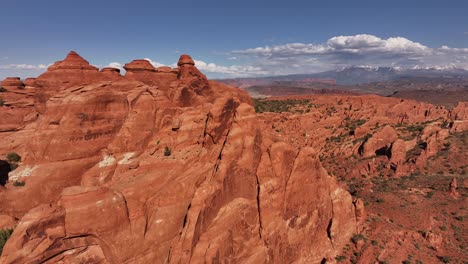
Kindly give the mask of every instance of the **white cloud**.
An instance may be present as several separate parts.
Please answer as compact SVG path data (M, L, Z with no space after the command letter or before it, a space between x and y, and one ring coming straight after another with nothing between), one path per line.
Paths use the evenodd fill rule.
M419 65L429 66L446 65L455 65L456 67L468 69L468 63L466 59L468 55L468 48L453 48L446 46L438 48L432 48L403 37L392 37L385 39L370 34L360 34L352 36L340 36L332 37L322 44L308 43L291 43L273 46L268 46L232 51L230 55L241 56L250 61L249 65L257 67L262 71L266 71L270 74L286 74L315 72L334 69L354 65L389 66L409 68Z
M233 77L241 77L255 75L263 75L268 73L264 71L259 67L256 67L248 65L240 65L224 66L218 65L214 63L207 63L203 61L199 60L194 60L196 67L203 72L210 73L226 75Z
M160 67L165 66L175 67L176 65L177 64L168 65L155 61L154 61L149 58L144 58L144 60L147 60L149 62L156 68Z
M8 64L6 65L0 65L0 69L30 69L28 70L35 69L40 70L47 69L48 66L50 66L50 64L48 65L41 64L37 65L27 64Z
M109 63L106 67L110 67L114 68L123 69L123 65L121 63L117 62L113 62Z

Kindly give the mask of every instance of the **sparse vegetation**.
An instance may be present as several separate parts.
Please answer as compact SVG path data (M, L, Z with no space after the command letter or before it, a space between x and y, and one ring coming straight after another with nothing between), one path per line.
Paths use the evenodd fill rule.
M360 240L364 240L365 238L363 234L358 234L354 235L351 239L351 241L355 244L357 244Z
M164 156L171 156L171 155L172 152L170 148L166 146L164 150Z
M340 256L335 257L335 260L338 262L344 261L346 258L346 257L342 255L338 255Z
M11 229L7 228L9 229L4 229L0 230L0 255L2 254L4 246L11 235L13 231L13 229Z
M0 86L0 92L6 92L7 90L3 87Z
M14 183L13 181L13 186L14 186L18 187L25 186L26 182L25 184L25 181L15 181Z
M12 163L8 164L10 165L10 171L14 171L19 165L16 163Z
M432 196L433 196L435 192L434 191L430 191L426 194L426 198L432 198Z
M7 160L10 162L17 162L21 161L21 156L14 152L10 152L12 153L8 153L7 156Z
M300 109L293 109L301 106L306 107L310 110L310 107L309 100L297 100L293 99L283 100L273 100L257 99L253 99L255 111L258 113L269 112L274 112L278 113L287 112L292 112L292 110L302 110Z
M451 259L450 257L446 256L437 256L437 257L441 262L446 263L450 263Z
M420 236L423 236L425 238L427 234L426 231L422 230L418 230L418 233L422 235Z
M376 203L383 203L386 201L382 198L378 198L376 201Z
M1 97L0 99L0 106L3 106L4 105L4 101Z

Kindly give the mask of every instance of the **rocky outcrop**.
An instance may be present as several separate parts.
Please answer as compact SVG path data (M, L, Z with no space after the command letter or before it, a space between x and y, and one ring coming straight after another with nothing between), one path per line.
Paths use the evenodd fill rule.
M368 139L363 143L358 153L364 157L368 157L376 155L381 155L390 156L391 144L396 140L398 136L394 129L390 126L386 126L375 133Z
M179 60L178 74L166 68L151 70L145 62L126 64L126 77L107 82L102 76L113 71L96 71L89 67L78 69L53 68L49 73L63 71L97 72L100 77L88 84L62 85L46 100L41 117L24 129L1 138L0 152L16 151L23 157L21 165L11 173L5 190L0 191L0 213L20 220L4 249L0 263L51 262L66 261L113 263L194 263L231 261L235 263L272 263L293 262L320 263L333 260L354 233L358 232L363 213L362 203L354 203L352 198L321 165L318 152L313 147L299 147L283 142L261 129L249 96L241 90L207 80L187 55ZM22 187L11 186L14 180L26 182Z
M126 73L133 73L143 71L155 72L156 70L154 66L147 60L141 59L137 59L139 60L134 60L131 62L124 65L124 69L128 72Z
M449 185L449 187L450 195L455 198L459 198L460 196L460 195L457 190L458 187L457 180L454 176L454 179L453 177Z
M35 82L36 78L26 78L24 81L25 88L27 89L31 89L35 88Z
M1 81L0 86L8 90L11 89L24 89L25 85L24 84L19 77L8 77Z
M143 59L133 60L132 62L125 64L124 69L125 67L126 73L125 78L131 80L137 80L149 85L158 86L159 89L166 91L166 92L170 90L171 83L177 80L177 72L174 72L170 67L167 67L172 70L168 70L164 67L156 68L147 60Z
M189 55L181 55L181 56L177 64L179 68L179 72L178 77L181 81L198 95L209 95L211 92L209 88L208 81L205 75L204 75L195 67L195 63Z
M103 79L103 74L99 72L98 68L89 64L89 62L84 59L74 51L70 51L64 60L56 62L48 68L46 72L37 77L34 84L37 89L35 104L36 108L40 113L44 113L45 109L45 105L49 98L58 92L73 86L89 84Z

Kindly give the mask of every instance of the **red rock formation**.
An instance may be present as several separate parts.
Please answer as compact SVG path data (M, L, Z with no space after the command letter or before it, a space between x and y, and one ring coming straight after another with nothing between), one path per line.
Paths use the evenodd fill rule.
M178 78L187 86L197 94L200 95L204 94L207 95L211 93L206 76L201 73L195 66L195 63L189 55L181 55L179 60L177 64L179 67L179 71Z
M126 73L125 78L132 80L137 80L149 85L158 86L159 89L166 91L168 91L171 83L177 80L176 72L164 70L159 68L157 70L148 60L141 59L135 60L129 63L125 64Z
M35 83L35 87L38 88L35 105L37 110L42 114L45 110L45 104L49 98L58 92L73 86L89 84L103 79L103 74L99 72L98 68L89 64L89 62L84 59L74 51L71 51L63 61L58 61L49 67L45 73L36 78Z
M0 85L3 89L0 93L0 97L2 104L0 114L0 132L8 132L17 130L37 118L37 114L34 108L34 89L26 89L24 84L19 77L8 77L2 81Z
M394 129L390 126L386 126L372 135L368 140L363 143L360 153L363 157L369 157L375 155L388 155L389 151L390 151L391 145L397 138L397 134Z
M7 90L12 89L23 89L25 85L24 84L19 77L6 77L0 84L0 86L7 89Z
M451 181L449 185L450 195L455 198L458 198L460 195L457 190L458 184L457 185L457 180L454 176Z
M156 70L154 66L147 60L141 59L137 59L139 60L134 60L131 62L124 65L124 68L127 72L131 73L141 71L146 71L155 72Z
M120 69L111 67L106 67L100 70L103 74L103 78L110 80L116 80L124 78L120 75Z
M59 84L46 102L40 118L25 128L0 138L0 153L17 152L22 156L22 164L11 173L5 190L0 191L0 214L20 219L0 258L1 263L53 262L154 263L222 262L228 259L236 263L294 262L319 263L325 259L331 262L358 229L356 210L362 215L362 208L355 207L351 197L322 166L317 152L312 147L300 148L278 140L258 126L259 120L252 106L250 97L243 91L207 80L185 56L181 57L178 76L167 69L154 71L140 67L143 62L126 65L126 77L116 81L106 81L102 74L114 72L107 70L100 72L85 65L72 53L73 65L81 65L79 69L61 68L61 63L38 78L46 89L53 89L43 84ZM73 81L61 71L97 77L84 84ZM16 187L11 183L16 180L26 182L25 186ZM52 72L56 78L51 80Z
M24 82L25 88L30 89L35 88L35 82L36 78L26 78Z
M271 98L295 106L281 113L255 113L251 98L243 91L206 79L189 56L181 56L176 70L168 67L154 68L148 61L138 60L125 65L127 72L124 78L114 69L94 70L72 53L70 65L85 65L71 69L54 69L40 78L58 86L46 88L50 94L39 117L26 122L22 118L0 138L0 155L15 151L23 157L19 167L9 174L9 181L0 190L0 225L17 225L0 258L0 263L56 262L149 263L229 262L238 263L312 263L333 262L338 254L346 255L351 260L360 254L360 263L371 263L393 258L401 262L411 253L423 254L429 245L442 252L448 248L438 229L442 225L425 214L417 215L426 224L419 229L412 225L413 218L404 219L411 228L405 230L392 222L402 216L397 212L429 200L429 190L402 187L394 197L388 196L391 190L376 188L379 181L392 184L386 177L411 175L413 179L402 183L414 182L423 172L434 176L439 170L450 175L463 172L466 158L464 103L451 111L428 104L379 96L319 95L305 97ZM350 236L360 232L374 239L385 237L385 242L370 246L364 239L350 243ZM19 111L9 98L0 113L2 122ZM96 76L83 83L69 76ZM25 186L14 186L13 181L25 181ZM456 209L462 201L450 198ZM425 237L413 230L429 230ZM387 210L393 219L380 217ZM416 242L424 246L412 252ZM363 198L353 198L346 190ZM345 251L354 246L357 253ZM450 159L451 171L445 167ZM393 198L396 203L385 207ZM375 204L377 198L384 202Z

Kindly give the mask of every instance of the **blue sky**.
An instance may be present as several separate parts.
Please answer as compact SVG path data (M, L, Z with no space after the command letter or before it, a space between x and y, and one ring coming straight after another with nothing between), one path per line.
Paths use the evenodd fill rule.
M241 1L127 1L50 0L46 1L2 0L0 4L0 35L0 78L11 76L29 77L39 75L51 63L64 58L68 51L75 50L93 64L102 67L111 64L118 67L134 59L148 58L155 64L173 65L181 53L188 53L195 59L199 68L212 78L315 72L354 65L417 67L450 66L468 68L468 1L376 1Z

